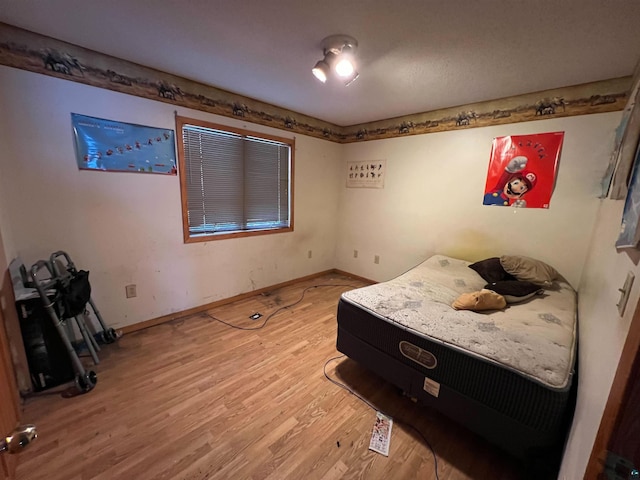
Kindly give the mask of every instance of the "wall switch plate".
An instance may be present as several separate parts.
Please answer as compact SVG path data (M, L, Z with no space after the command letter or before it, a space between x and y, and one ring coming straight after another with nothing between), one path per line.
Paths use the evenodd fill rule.
M617 289L621 293L619 301L616 306L618 307L619 315L623 316L625 309L635 277L632 272L628 272L625 282L622 288Z
M358 250L355 250L354 248L353 254L353 258L358 258Z
M312 257L312 250L308 250L308 258L311 259Z
M380 263L380 259L379 255L375 255L374 258L374 264L378 264Z
M126 298L133 298L137 296L137 292L136 285L134 284L129 284L131 285L126 285L125 288Z

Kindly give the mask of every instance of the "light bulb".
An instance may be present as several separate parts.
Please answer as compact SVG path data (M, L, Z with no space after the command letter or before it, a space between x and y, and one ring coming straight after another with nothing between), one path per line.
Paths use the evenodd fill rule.
M345 58L341 58L338 62L335 67L336 72L339 76L344 77L348 77L354 73L354 67L350 60Z
M327 79L326 75L322 69L318 68L314 68L313 67L312 72L317 79L323 83L325 83Z
M330 69L329 64L324 60L320 60L322 61L317 62L312 71L312 72L317 79L323 83L325 83L327 79L327 75Z

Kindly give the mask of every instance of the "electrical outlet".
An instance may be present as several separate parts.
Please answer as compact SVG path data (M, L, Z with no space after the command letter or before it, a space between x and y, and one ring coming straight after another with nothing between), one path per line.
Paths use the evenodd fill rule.
M133 298L137 296L136 284L129 284L131 285L126 285L125 288L126 298Z
M379 255L375 255L374 258L374 264L378 264L380 263L380 259Z
M358 258L358 250L355 250L354 248L353 254L353 258Z
M311 259L312 257L312 250L308 250L308 258Z

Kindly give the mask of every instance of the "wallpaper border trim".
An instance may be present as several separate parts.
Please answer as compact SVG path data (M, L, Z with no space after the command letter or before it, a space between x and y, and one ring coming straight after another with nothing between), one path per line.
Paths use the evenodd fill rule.
M348 143L497 125L553 118L624 110L631 83L631 76L527 94L343 127L247 97L146 67L9 25L0 22L0 64L24 70L175 105L233 118L241 118L254 123L341 143Z

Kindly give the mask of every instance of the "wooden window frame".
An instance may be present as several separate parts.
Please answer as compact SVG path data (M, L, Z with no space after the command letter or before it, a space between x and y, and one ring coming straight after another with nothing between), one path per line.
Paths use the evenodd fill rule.
M274 234L294 231L294 189L295 167L295 138L286 138L229 126L181 116L176 116L176 132L178 156L178 175L180 180L181 202L183 225L183 235L184 243L196 243L235 238ZM189 230L187 184L186 186L185 148L183 138L183 125L189 125L216 130L234 133L239 135L259 138L287 144L290 150L289 187L289 226L265 229L247 230L219 233L203 234L194 236Z

